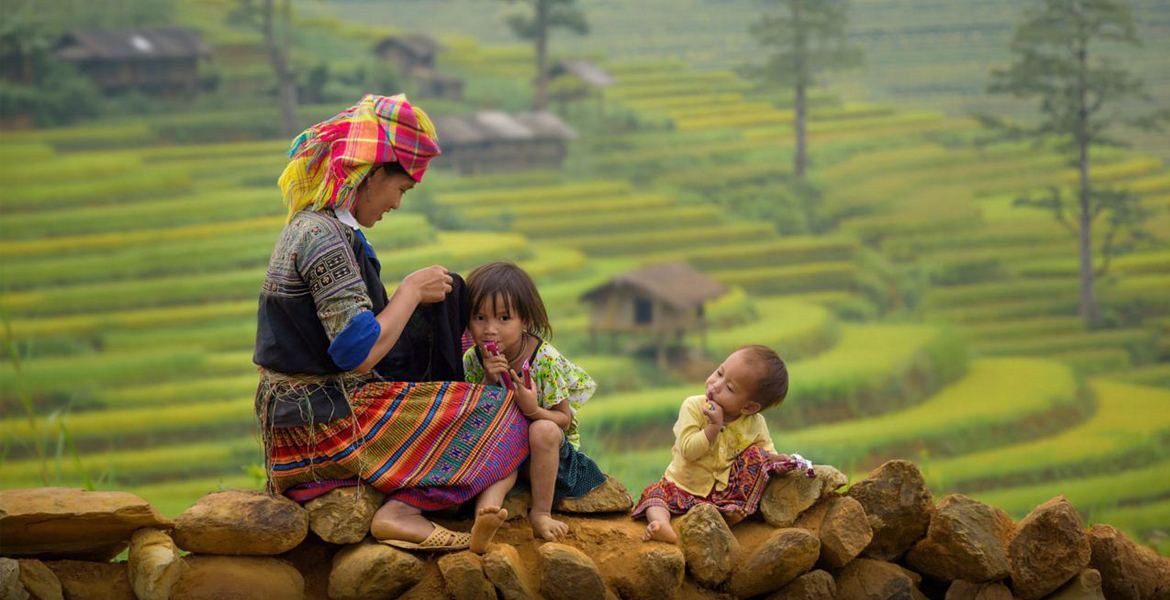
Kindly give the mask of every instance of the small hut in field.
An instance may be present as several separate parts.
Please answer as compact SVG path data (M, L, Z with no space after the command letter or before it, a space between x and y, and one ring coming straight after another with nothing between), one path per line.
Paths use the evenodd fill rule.
M554 63L549 69L550 91L551 99L558 102L561 108L561 114L565 112L567 103L571 101L595 98L600 106L603 101L603 90L616 82L615 78L595 63L587 59L566 59Z
M559 169L567 155L567 141L576 138L576 133L558 117L546 112L510 114L498 111L484 111L468 115L437 117L433 119L443 150L442 159L435 164L452 168L464 174L475 174L540 169Z
M212 57L212 51L202 40L198 33L181 27L154 27L156 28L75 29L63 35L55 45L54 54L57 59L77 66L78 70L88 76L103 93L112 94L134 91L157 95L172 96L195 93L199 88L200 82L198 70L200 61Z
M590 335L594 345L599 335L609 334L614 341L618 334L632 334L655 346L659 366L665 366L667 347L682 343L688 333L700 333L702 350L706 351L706 331L707 325L704 303L726 294L727 288L684 263L675 262L649 266L622 274L583 294L581 300L591 305Z
M421 72L434 71L437 54L447 49L445 46L427 34L411 34L413 35L390 36L385 38L375 46L374 53L383 60L392 63L402 75L413 76Z

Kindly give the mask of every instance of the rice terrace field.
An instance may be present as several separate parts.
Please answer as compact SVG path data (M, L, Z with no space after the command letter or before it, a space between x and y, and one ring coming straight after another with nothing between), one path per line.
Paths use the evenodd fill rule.
M1045 211L1014 206L1014 197L1051 188L1072 191L1077 173L1053 146L1013 140L978 143L986 131L967 112L985 85L975 66L1002 61L1015 13L956 19L958 2L934 2L912 22L894 19L909 10L903 0L853 2L868 65L863 75L838 74L809 97L810 182L818 189L814 207L801 207L791 191L794 114L789 96L748 81L735 67L755 51L746 29L758 5L732 1L706 29L736 35L698 35L692 52L677 49L686 28L704 29L697 12L716 3L687 0L665 28L635 37L618 25L625 0L579 2L594 21L590 37L558 37L554 56L592 58L617 79L601 100L568 105L565 119L578 131L563 170L468 176L437 167L370 236L389 286L418 267L438 262L461 273L492 259L513 259L535 276L551 315L554 344L598 380L599 392L580 415L583 449L637 494L669 463L673 422L682 398L700 391L705 374L656 368L653 355L591 344L582 293L631 268L669 260L684 260L732 290L707 306L710 359L747 342L769 344L788 361L793 384L787 402L768 416L778 448L836 466L856 480L890 457L916 460L937 497L956 491L1002 507L1018 518L1055 494L1065 494L1089 523L1107 522L1170 555L1170 175L1168 138L1133 132L1134 147L1095 149L1094 180L1141 196L1152 238L1118 256L1097 286L1103 318L1094 328L1078 317L1077 241ZM6 354L0 366L1 486L76 485L135 492L172 517L205 493L224 487L260 488L264 476L253 414L256 297L285 212L275 181L286 161L273 101L99 118L64 127L0 131L0 305ZM306 66L320 56L340 70L347 54L403 28L430 27L447 44L438 68L467 79L465 103L419 100L432 116L487 108L522 109L529 104L532 50L502 36L504 3L462 1L484 31L443 24L418 0L396 22L369 2L295 2L305 34L298 51ZM229 0L179 0L174 19L199 30L220 54L220 87L240 86L267 73L258 33L225 24ZM1133 51L1131 66L1165 107L1170 100L1170 73L1158 57L1170 52L1170 8L1143 0L1132 3L1148 45ZM301 105L298 116L306 125L331 115L358 98ZM924 51L912 64L905 37L943 47L972 42L972 53ZM751 212L767 198L788 207L784 217Z

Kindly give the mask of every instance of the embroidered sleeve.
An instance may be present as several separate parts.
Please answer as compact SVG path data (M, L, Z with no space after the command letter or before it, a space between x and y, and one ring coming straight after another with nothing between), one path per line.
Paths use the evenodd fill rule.
M469 383L483 383L486 373L476 353L476 348L473 346L463 354L463 362L465 374L465 381Z
M339 366L347 370L357 366L367 355L380 333L380 328L372 313L372 304L351 246L341 230L342 225L326 217L312 215L306 217L296 242L295 267L308 288L317 309L317 314L331 342L330 352ZM362 358L355 363L351 359L359 354Z
M711 444L703 430L708 422L700 406L700 397L690 397L681 406L678 419L674 427L677 447L683 458L689 461L696 461L706 454L711 449Z
M567 359L548 343L544 343L538 352L531 366L532 377L537 383L541 407L548 409L562 401L567 401L574 414L581 409L596 391L596 384L584 370Z

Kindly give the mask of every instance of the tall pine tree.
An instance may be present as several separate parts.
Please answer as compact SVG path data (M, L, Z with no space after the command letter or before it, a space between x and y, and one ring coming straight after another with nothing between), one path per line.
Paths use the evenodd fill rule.
M548 99L548 44L551 30L555 28L567 29L579 35L587 35L588 25L583 12L575 5L575 0L520 0L531 7L533 13L510 15L507 21L514 34L519 38L534 42L536 72L535 81L536 92L534 102L534 110L545 110Z
M1029 10L1015 31L1010 49L1016 58L1008 68L992 71L988 92L1039 100L1039 123L1029 128L987 116L980 117L986 124L1015 137L1032 137L1038 144L1055 138L1079 173L1075 199L1053 186L1044 196L1019 198L1016 203L1046 208L1079 239L1080 316L1092 324L1100 317L1093 281L1104 273L1117 246L1118 234L1124 232L1136 240L1145 236L1139 225L1146 215L1133 193L1094 186L1091 175L1091 148L1102 145L1123 145L1108 135L1108 131L1118 120L1118 101L1129 98L1148 99L1141 80L1131 75L1117 60L1097 54L1098 45L1104 42L1138 45L1133 18L1123 0L1040 0L1039 5ZM1100 246L1101 264L1094 269L1093 228L1098 218L1106 219L1107 229ZM1164 112L1130 120L1136 125L1154 127L1165 118Z
M807 90L815 81L816 76L824 72L855 67L861 63L861 50L846 43L846 32L848 9L848 0L772 0L782 8L779 14L766 14L748 30L761 45L776 49L764 64L745 67L745 72L766 85L779 85L793 88L794 132L796 148L794 171L797 178L803 178L807 167Z

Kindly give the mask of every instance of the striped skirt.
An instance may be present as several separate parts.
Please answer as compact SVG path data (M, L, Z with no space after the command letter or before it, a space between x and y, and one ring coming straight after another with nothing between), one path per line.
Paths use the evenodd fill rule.
M304 502L337 487L367 483L387 494L387 499L399 500L423 510L438 510L466 501L515 470L528 457L528 423L504 389L457 382L379 382L363 385L351 397L352 414L344 418L306 426L268 428L266 445L270 490Z

